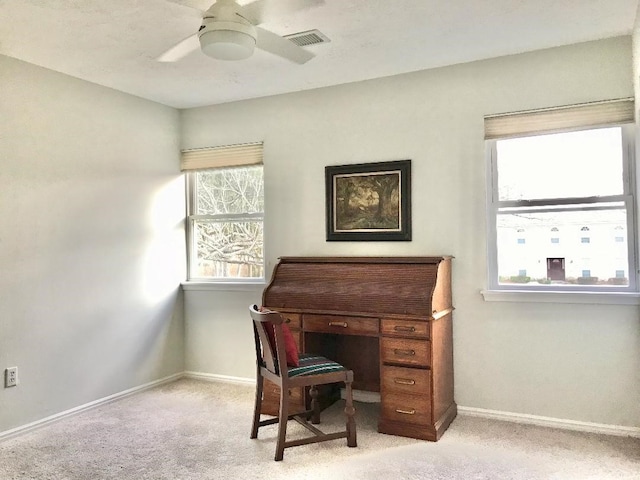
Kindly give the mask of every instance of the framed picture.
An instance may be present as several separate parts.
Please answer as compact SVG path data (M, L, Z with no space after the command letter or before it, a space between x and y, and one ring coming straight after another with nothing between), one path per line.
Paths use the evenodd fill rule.
M334 166L325 166L326 198L326 221L327 241L411 241L411 205L410 190L411 160L396 161Z

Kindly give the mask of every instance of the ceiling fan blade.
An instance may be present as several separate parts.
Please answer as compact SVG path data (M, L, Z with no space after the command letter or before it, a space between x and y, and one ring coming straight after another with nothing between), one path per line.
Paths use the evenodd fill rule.
M289 40L267 30L257 27L257 38L256 47L284 58L296 63L304 64L316 55L298 46Z
M157 59L157 61L164 62L174 62L183 58L194 51L199 49L200 45L197 33L186 38L162 54Z
M276 19L285 18L288 14L316 7L324 4L325 0L258 0L240 6L240 14L255 25L262 23L271 19Z

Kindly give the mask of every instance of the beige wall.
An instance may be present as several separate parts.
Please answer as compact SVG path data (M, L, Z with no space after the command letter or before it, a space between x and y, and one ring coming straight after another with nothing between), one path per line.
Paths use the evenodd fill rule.
M20 386L0 389L0 433L80 405L183 371L184 365L183 307L179 284L184 277L184 183L179 171L179 118L178 111L0 55L0 370L13 365L19 368Z
M623 37L329 88L182 111L182 148L192 148L263 140L265 145L266 245L268 271L280 255L454 255L453 281L455 312L454 316L455 398L461 406L634 427L640 427L640 325L637 306L589 305L485 302L478 291L486 286L485 163L482 116L489 114L633 96L631 37ZM400 159L411 159L413 180L413 242L379 243L325 242L324 166ZM254 375L252 338L246 308L251 303L260 303L260 288L246 291L185 291L186 370L249 378Z

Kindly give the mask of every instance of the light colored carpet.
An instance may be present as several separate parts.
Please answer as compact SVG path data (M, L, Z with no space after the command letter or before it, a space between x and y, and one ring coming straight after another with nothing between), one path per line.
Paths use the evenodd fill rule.
M434 443L376 433L378 405L357 403L358 448L348 448L343 440L286 449L283 462L274 462L276 426L261 428L258 441L249 439L253 394L252 387L183 379L82 413L26 434L0 442L0 479L76 480L209 479L440 479L455 480L502 479L535 480L549 479L576 480L640 479L640 439L595 435L458 416L439 442ZM341 428L343 405L339 402L323 413L323 428L329 431ZM291 435L303 436L307 433L294 422L290 422Z

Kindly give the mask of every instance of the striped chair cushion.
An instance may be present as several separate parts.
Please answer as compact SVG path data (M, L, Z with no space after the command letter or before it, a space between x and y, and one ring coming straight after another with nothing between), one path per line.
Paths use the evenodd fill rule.
M346 368L338 363L321 356L301 353L299 355L299 367L294 367L288 369L288 377L304 376L327 373L346 370Z

